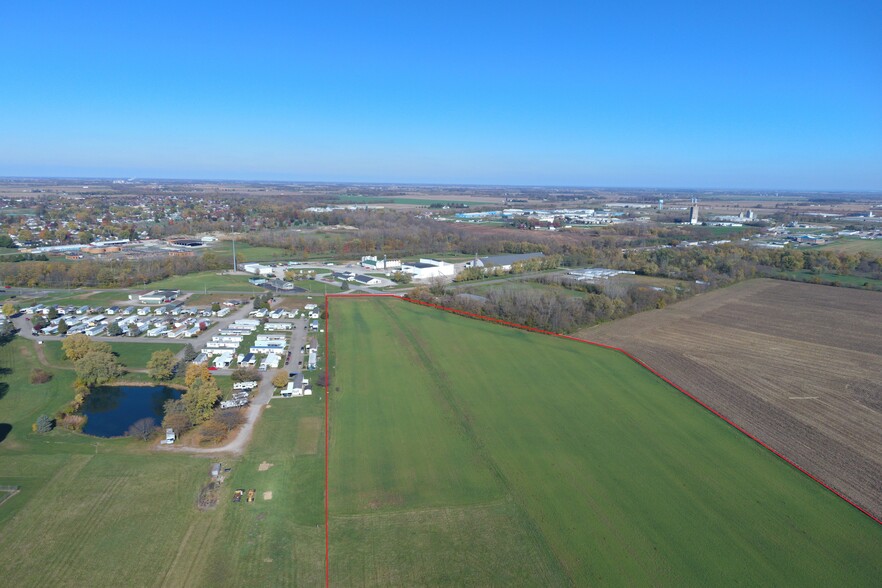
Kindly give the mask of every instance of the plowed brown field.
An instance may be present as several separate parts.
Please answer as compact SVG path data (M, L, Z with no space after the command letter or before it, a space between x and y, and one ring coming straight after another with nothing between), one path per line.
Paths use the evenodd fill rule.
M882 293L772 280L752 280L690 299L662 310L649 312L582 331L578 336L625 349L876 516L882 518Z

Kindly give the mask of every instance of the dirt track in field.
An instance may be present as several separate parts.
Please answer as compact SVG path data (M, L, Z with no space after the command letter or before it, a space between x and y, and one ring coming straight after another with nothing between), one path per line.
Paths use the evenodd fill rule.
M579 337L623 348L875 515L882 518L882 293L772 280L751 280L658 310L581 331Z

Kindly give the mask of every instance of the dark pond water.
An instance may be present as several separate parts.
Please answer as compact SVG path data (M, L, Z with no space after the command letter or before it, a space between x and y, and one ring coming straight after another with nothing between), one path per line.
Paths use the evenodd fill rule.
M180 398L182 391L162 386L104 386L93 390L87 398L82 408L82 413L89 417L83 430L86 434L103 437L123 436L130 426L137 421L144 418L153 418L158 426L163 418L163 405L167 400Z

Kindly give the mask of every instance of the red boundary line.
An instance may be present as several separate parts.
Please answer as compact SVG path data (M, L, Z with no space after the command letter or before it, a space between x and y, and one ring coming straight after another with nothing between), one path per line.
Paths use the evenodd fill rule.
M325 557L326 579L326 588L330 586L329 536L329 455L330 451L329 444L329 407L330 385L329 373L330 357L329 343L330 317L328 310L329 308L329 296L325 295L325 369L325 494L324 498L325 524Z
M600 343L486 316L391 294L327 294L326 299L326 314L328 311L330 298L362 298L375 297L394 298L407 302L428 307L458 315L528 331L587 344L615 351L621 353L671 386L730 426L821 486L878 524L882 525L882 519L877 517L813 474L761 440L663 375L653 368L624 349ZM330 350L328 346L329 314L325 325L326 341L326 462L325 499L326 547L326 577L329 586L328 527L328 430L329 420L328 399L330 387L328 376L328 369Z

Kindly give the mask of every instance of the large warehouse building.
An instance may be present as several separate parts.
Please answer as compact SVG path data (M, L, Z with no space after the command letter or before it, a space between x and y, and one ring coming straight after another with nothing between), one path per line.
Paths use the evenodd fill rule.
M453 277L455 274L455 265L441 261L423 258L416 262L406 262L402 264L401 270L412 275L414 280L421 280L439 277Z

